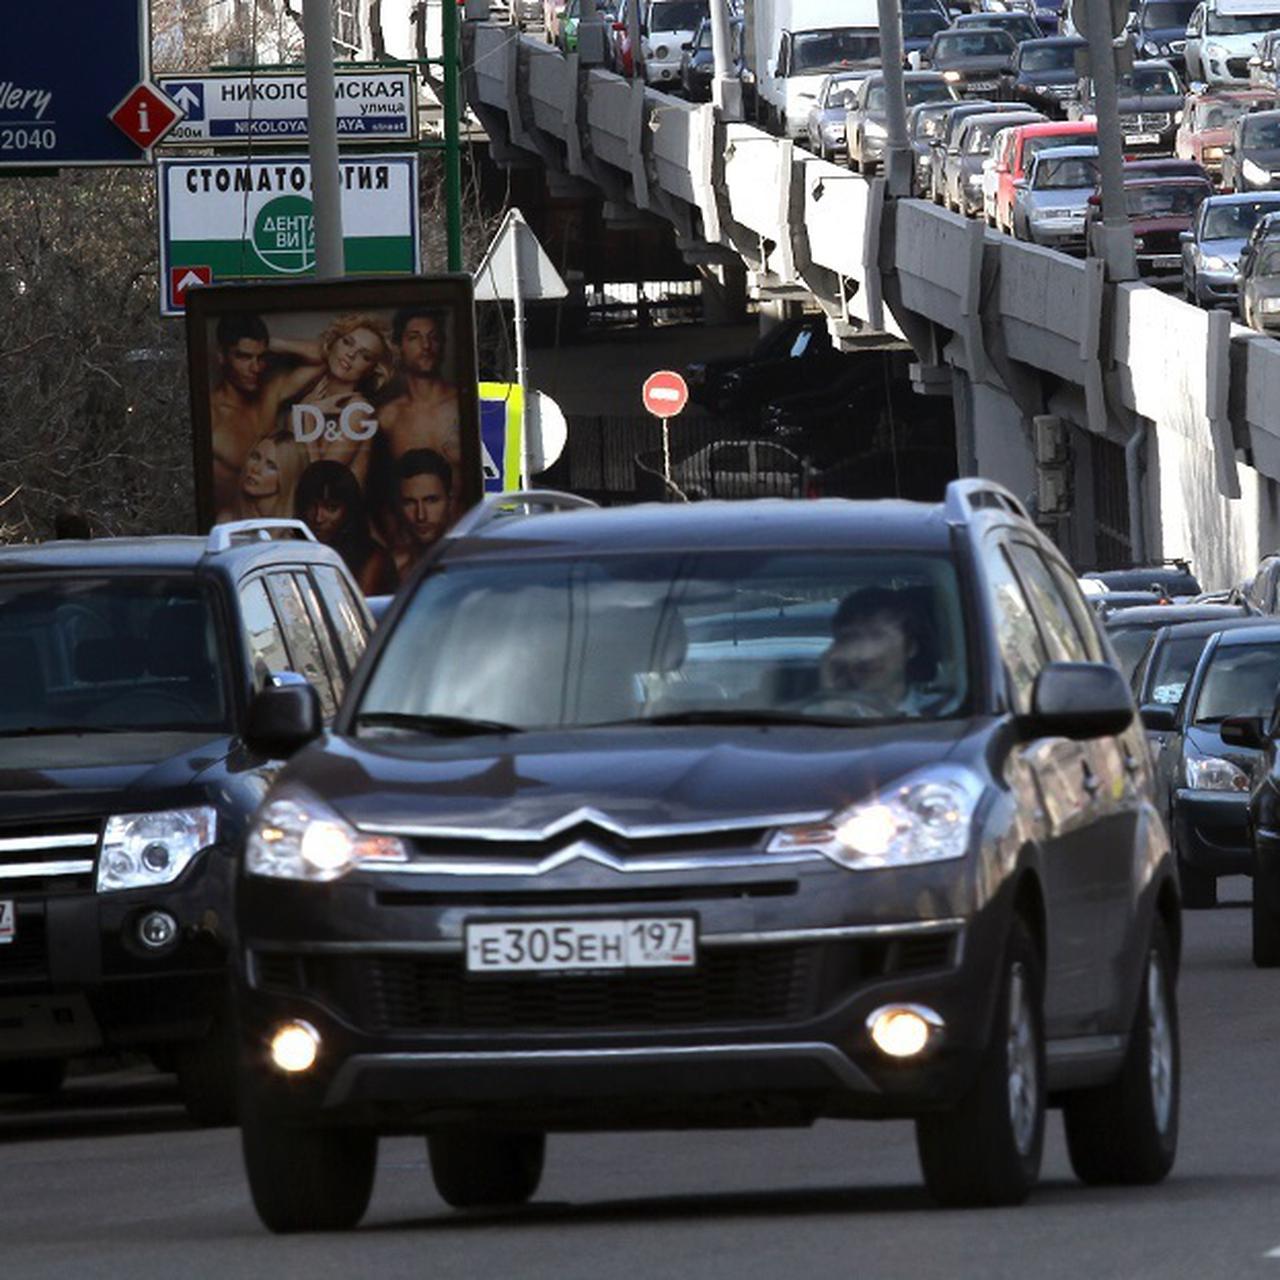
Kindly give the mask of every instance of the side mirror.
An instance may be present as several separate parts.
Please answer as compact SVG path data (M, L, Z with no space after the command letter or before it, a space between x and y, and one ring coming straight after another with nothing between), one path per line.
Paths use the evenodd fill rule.
M1235 148L1233 143L1228 143L1223 146L1222 150L1224 155L1235 155Z
M1195 238L1193 232L1189 230L1184 230L1179 233L1179 239L1182 244L1188 244L1193 243Z
M1022 718L1021 728L1025 737L1064 737L1075 740L1086 740L1122 733L1133 721L1134 709L1130 690L1119 670L1106 663L1051 663L1042 669L1034 684L1031 715Z
M1219 733L1225 745L1261 750L1267 742L1262 717L1241 717L1227 717L1219 726Z
M1159 733L1172 732L1176 726L1177 712L1176 707L1165 704L1149 704L1142 707L1140 713L1141 719L1144 726L1148 731Z
M256 694L249 706L243 739L252 750L272 759L285 759L319 736L322 730L322 717L318 694L310 684L300 677L285 683L267 686Z

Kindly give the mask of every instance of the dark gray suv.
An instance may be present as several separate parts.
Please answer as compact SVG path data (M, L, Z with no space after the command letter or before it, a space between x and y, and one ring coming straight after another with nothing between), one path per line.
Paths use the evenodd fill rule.
M1155 1183L1171 1169L1177 1144L1179 893L1165 829L1152 804L1147 748L1131 697L1069 567L1007 491L981 481L957 481L941 503L770 500L598 510L562 494L500 495L464 521L396 597L327 735L303 687L276 690L275 740L299 746L247 832L237 886L243 1149L254 1205L272 1230L349 1228L369 1203L379 1133L424 1133L437 1189L456 1207L523 1202L537 1190L548 1131L809 1123L820 1117L914 1119L925 1184L942 1205L1016 1204L1037 1182L1047 1106L1062 1106L1073 1168L1086 1183Z

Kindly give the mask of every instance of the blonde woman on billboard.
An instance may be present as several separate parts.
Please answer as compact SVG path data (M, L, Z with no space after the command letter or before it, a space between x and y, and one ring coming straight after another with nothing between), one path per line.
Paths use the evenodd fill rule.
M217 524L242 519L294 517L298 482L309 461L306 449L295 440L291 432L280 430L261 437L250 449L240 474L236 499L231 505L218 513Z

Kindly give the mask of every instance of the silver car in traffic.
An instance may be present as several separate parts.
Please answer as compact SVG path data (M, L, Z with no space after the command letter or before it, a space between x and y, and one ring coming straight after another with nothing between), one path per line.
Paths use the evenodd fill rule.
M1098 151L1096 147L1071 146L1046 148L1036 154L1027 177L1016 182L1012 214L1013 233L1017 239L1070 252L1083 252L1086 242L1086 221L1090 197L1098 187Z

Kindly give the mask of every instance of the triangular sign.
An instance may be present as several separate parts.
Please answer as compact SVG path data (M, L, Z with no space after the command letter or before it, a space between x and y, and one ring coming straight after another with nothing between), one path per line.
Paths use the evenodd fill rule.
M475 300L480 301L513 300L515 296L515 278L513 244L519 256L519 279L521 296L527 301L567 297L567 287L518 209L512 208L507 214L502 225L474 274Z

